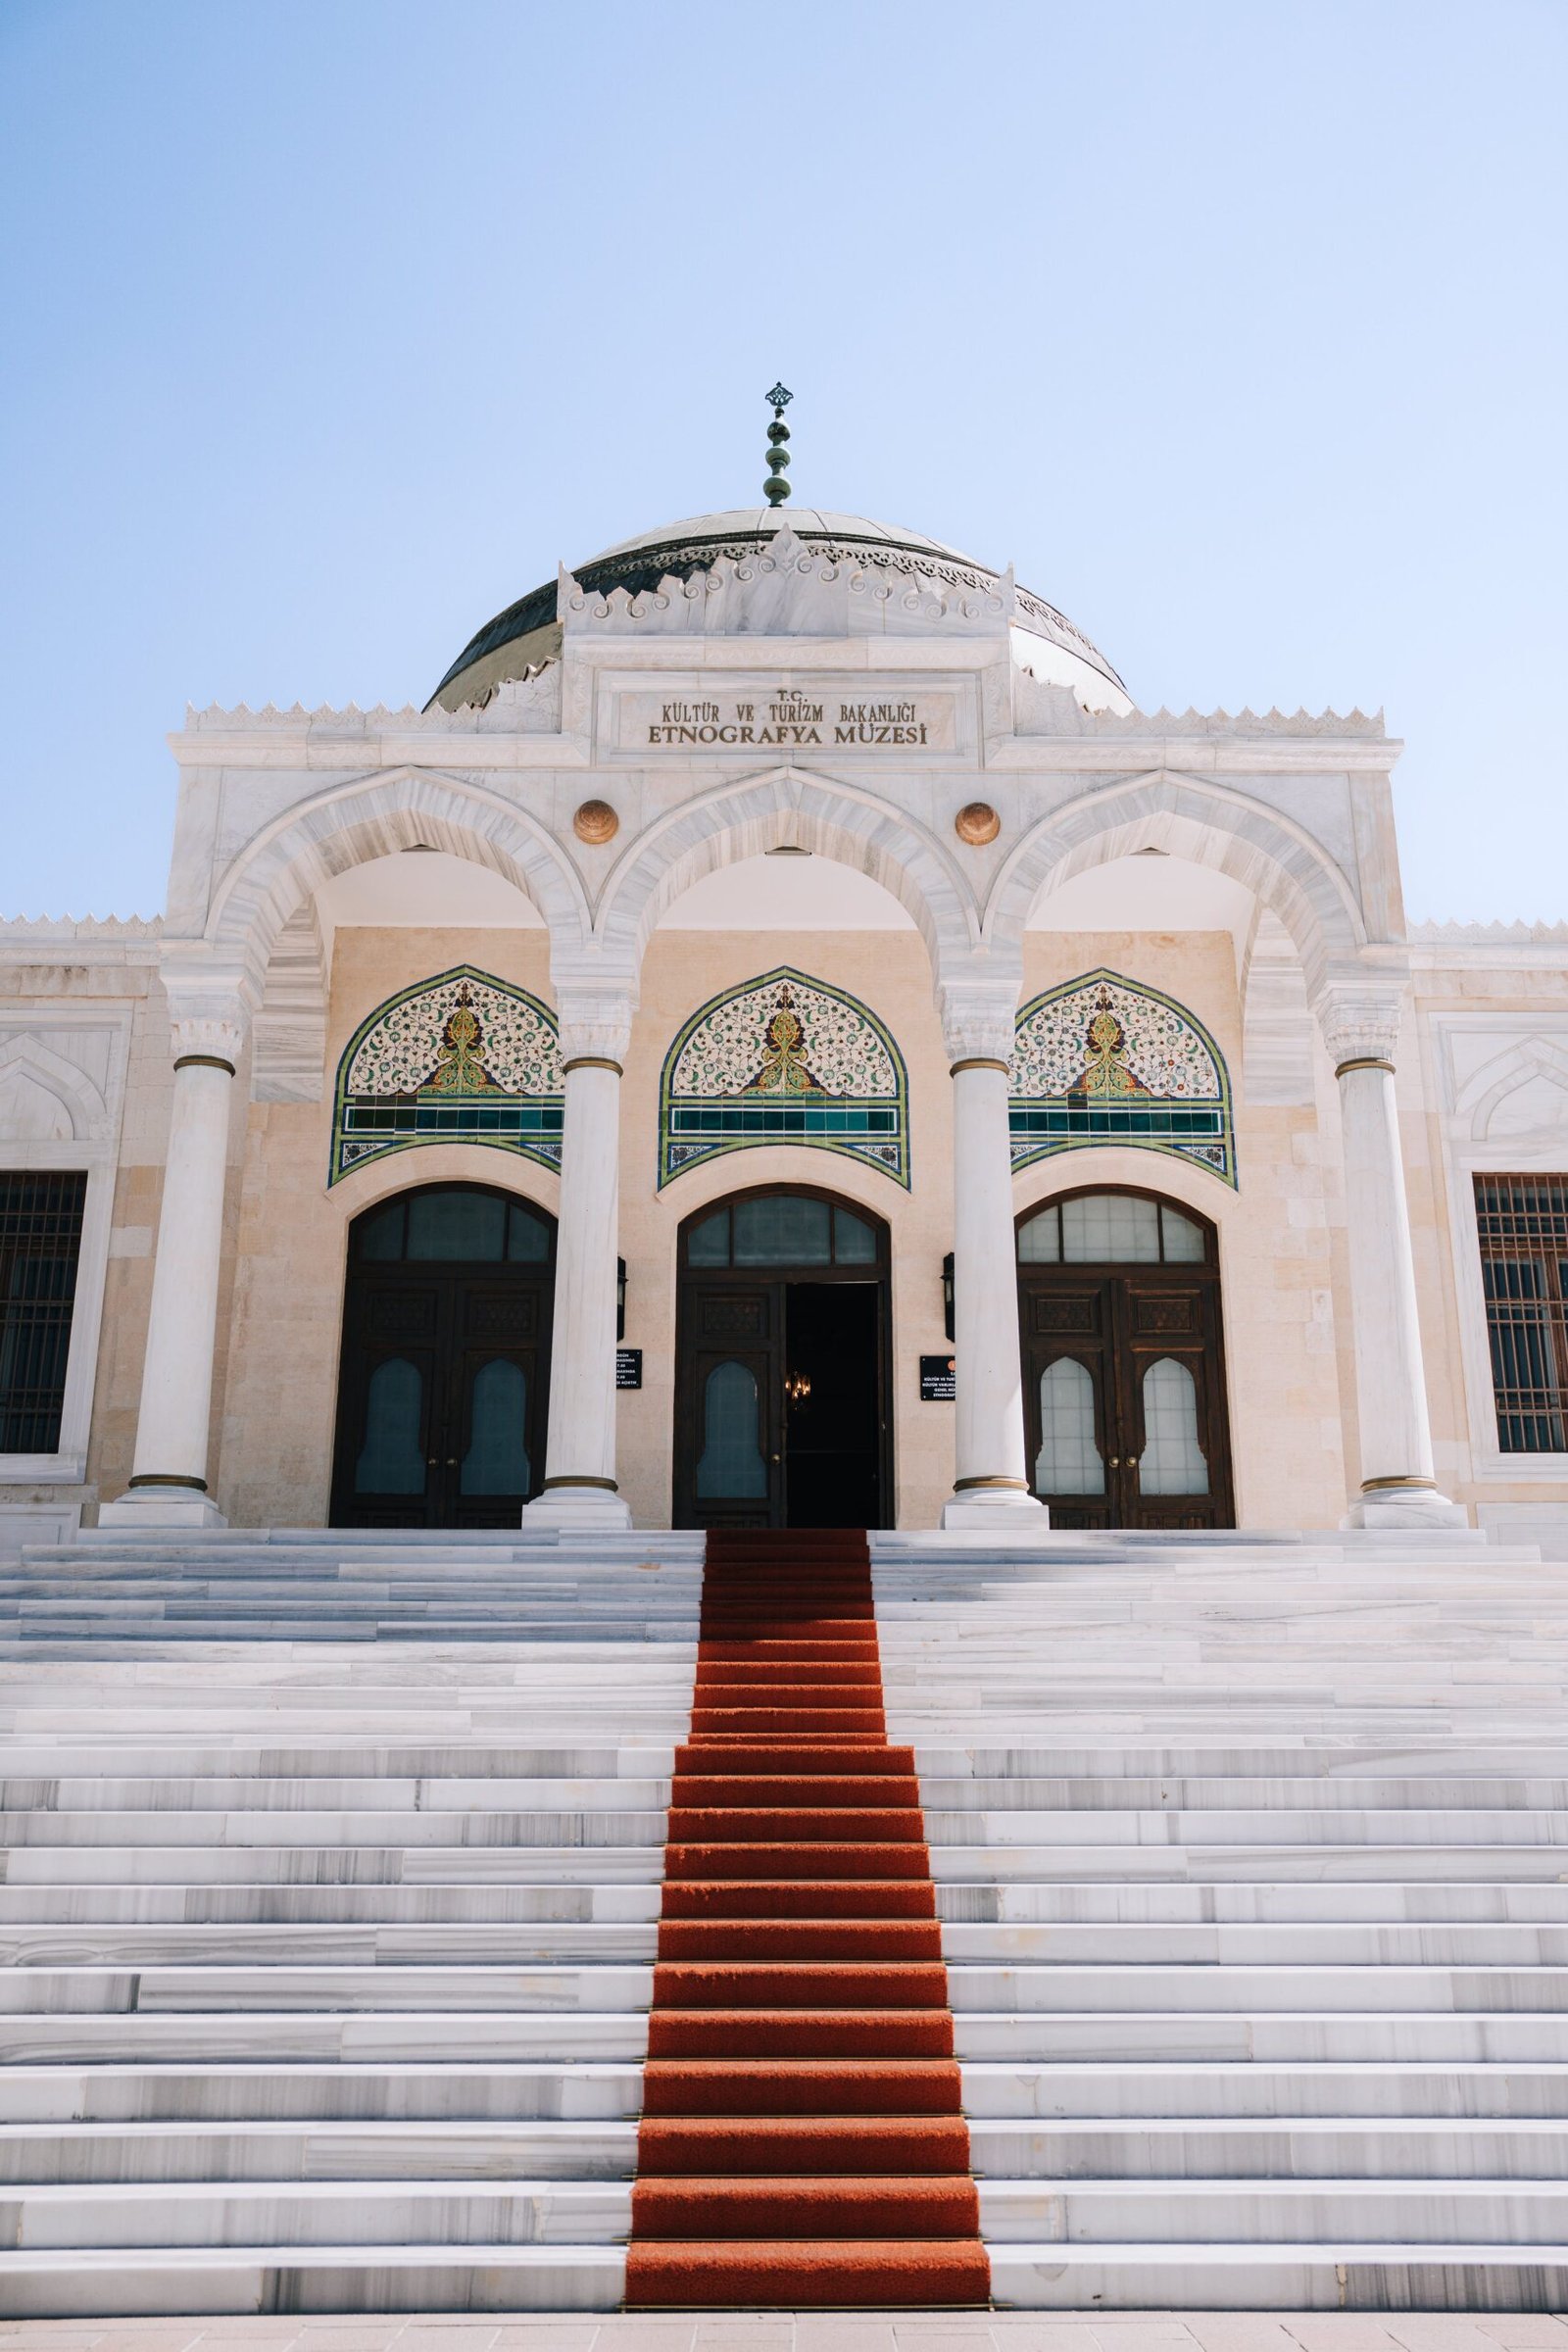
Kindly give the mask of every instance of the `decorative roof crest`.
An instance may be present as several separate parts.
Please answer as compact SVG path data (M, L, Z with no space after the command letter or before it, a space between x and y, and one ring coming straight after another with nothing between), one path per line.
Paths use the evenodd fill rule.
M992 584L949 583L933 578L915 559L889 552L887 559L831 547L812 550L783 518L776 534L759 549L736 556L722 554L685 579L666 573L654 588L588 589L563 566L557 606L567 635L922 635L937 630L991 637L1004 636L1017 608L1012 567Z

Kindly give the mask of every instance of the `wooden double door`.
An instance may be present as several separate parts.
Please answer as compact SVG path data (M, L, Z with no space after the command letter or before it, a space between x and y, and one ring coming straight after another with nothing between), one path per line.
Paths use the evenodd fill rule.
M1200 1529L1232 1526L1234 1513L1217 1267L1194 1265L1021 1264L1019 1286L1028 1459L1033 1490L1050 1507L1054 1526L1065 1529Z
M332 1525L396 1528L514 1528L543 1480L553 1292L553 1227L542 1212L478 1187L445 1187L434 1200L428 1192L370 1212L352 1230L346 1289L331 1513Z
M673 1517L677 1527L877 1527L885 1525L891 1486L889 1382L889 1294L886 1227L822 1192L798 1186L737 1197L688 1222L680 1237Z

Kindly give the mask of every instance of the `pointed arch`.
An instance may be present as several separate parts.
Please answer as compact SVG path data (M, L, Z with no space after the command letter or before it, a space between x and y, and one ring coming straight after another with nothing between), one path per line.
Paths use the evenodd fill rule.
M1063 882L1094 866L1152 847L1223 872L1247 887L1277 915L1294 941L1314 998L1333 963L1354 959L1368 940L1366 923L1350 879L1322 843L1288 815L1229 787L1159 769L1084 793L1032 825L1002 863L985 909L985 931L1021 934L1035 897L1045 882Z
M606 881L595 925L607 949L639 960L663 910L691 884L730 863L787 844L801 847L865 873L904 905L921 931L935 968L948 953L971 950L979 935L979 905L965 872L933 832L892 803L868 791L787 766L713 788L663 813L630 843Z
M544 824L502 795L476 782L439 771L404 767L333 787L292 807L255 834L229 864L213 894L205 935L217 952L248 971L260 990L273 946L296 909L333 876L359 864L423 844L488 867L522 891L541 911L555 936L582 939L591 926L582 881Z
M101 1139L109 1129L109 1109L102 1092L84 1070L63 1056L34 1035L13 1036L0 1046L0 1135L10 1131L26 1141L84 1142ZM45 1121L57 1131L46 1136L40 1129Z

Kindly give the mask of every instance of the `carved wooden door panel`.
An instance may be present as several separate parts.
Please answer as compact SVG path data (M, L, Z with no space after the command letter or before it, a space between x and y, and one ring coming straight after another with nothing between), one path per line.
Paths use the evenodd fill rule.
M402 1528L438 1527L442 1491L435 1451L444 1418L444 1361L448 1320L446 1287L439 1277L415 1280L392 1276L352 1286L347 1296L331 1516L333 1525Z
M346 1293L331 1518L336 1526L515 1528L524 1504L543 1485L552 1289L548 1279L526 1274L416 1271L358 1272Z
M784 1525L782 1365L784 1284L706 1284L691 1280L684 1305L683 1380L675 1450L675 1524L691 1527L776 1527Z
M1118 1472L1110 1467L1121 1451L1115 1382L1114 1283L1092 1276L1024 1274L1020 1284L1027 1458L1032 1489L1050 1505L1053 1526L1069 1529L1106 1528L1121 1525Z
M462 1279L454 1286L453 1340L448 1368L440 1473L444 1493L443 1525L463 1527L516 1527L523 1504L541 1490L544 1468L544 1409L549 1334L543 1288L491 1278Z
M1200 1529L1234 1524L1217 1279L1152 1268L1109 1275L1070 1267L1020 1269L1020 1309L1029 1476L1033 1490L1050 1507L1054 1526L1063 1529L1141 1528Z
M1124 1526L1199 1530L1235 1524L1216 1282L1211 1278L1178 1277L1163 1269L1118 1277L1118 1377L1123 1444Z

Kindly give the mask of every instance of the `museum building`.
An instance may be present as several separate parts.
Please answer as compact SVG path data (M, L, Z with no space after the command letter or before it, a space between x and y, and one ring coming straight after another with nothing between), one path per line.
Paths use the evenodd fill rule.
M1568 926L1406 924L1381 717L1143 712L1111 663L1055 609L1005 572L910 530L786 504L694 517L633 538L529 592L472 637L421 710L194 710L172 744L180 783L165 916L0 923L0 1547L67 1539L79 1527L897 1527L1121 1529L1470 1525L1548 1543L1568 1533Z

